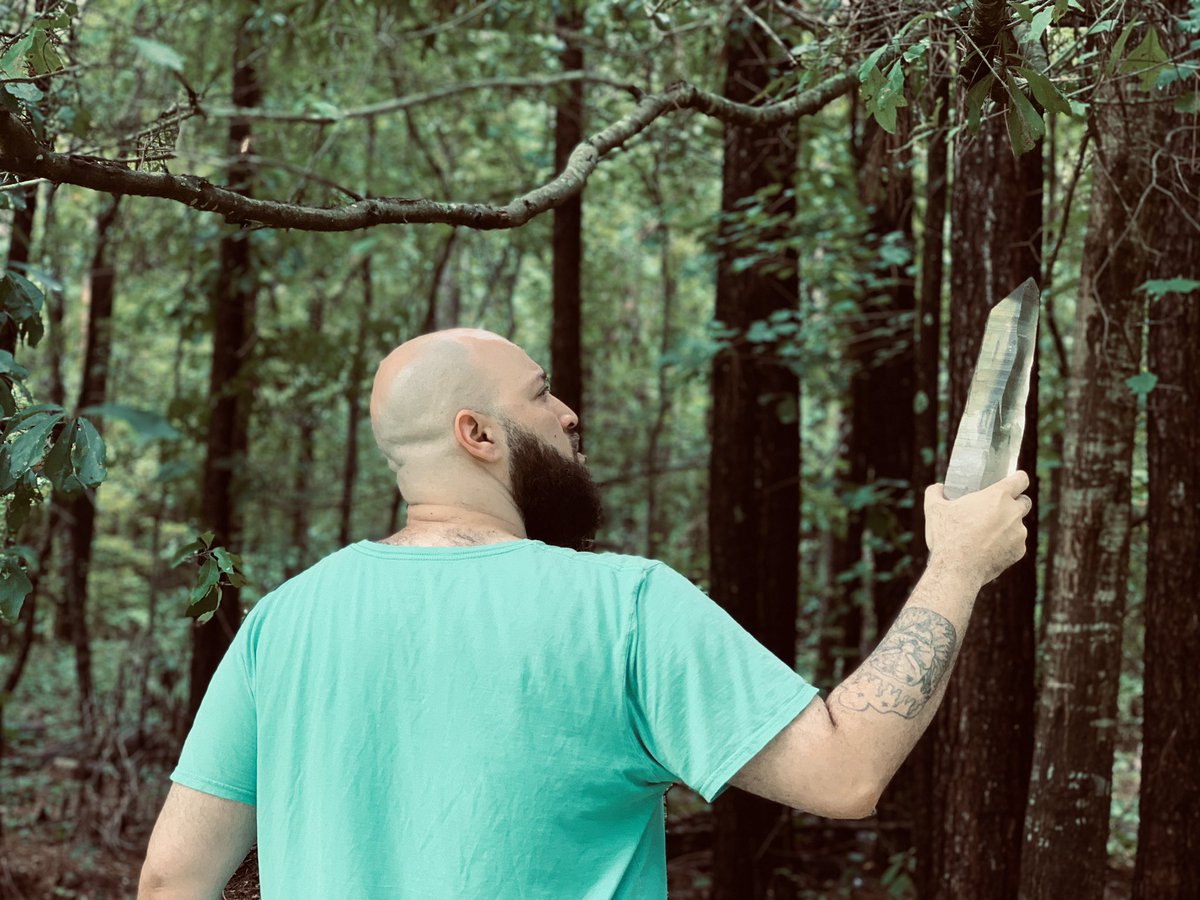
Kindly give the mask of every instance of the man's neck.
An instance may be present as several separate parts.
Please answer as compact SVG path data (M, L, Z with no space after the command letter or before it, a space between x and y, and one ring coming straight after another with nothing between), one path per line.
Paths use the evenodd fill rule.
M423 504L410 506L405 527L395 534L380 542L388 545L442 547L486 545L523 539L527 536L519 519L515 522L503 517L477 511Z

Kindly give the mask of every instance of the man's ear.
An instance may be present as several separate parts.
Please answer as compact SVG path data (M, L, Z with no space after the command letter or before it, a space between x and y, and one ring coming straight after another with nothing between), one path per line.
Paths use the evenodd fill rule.
M499 462L503 455L499 441L500 431L498 423L490 417L471 410L463 409L456 414L454 424L454 435L457 442L474 458L482 462Z

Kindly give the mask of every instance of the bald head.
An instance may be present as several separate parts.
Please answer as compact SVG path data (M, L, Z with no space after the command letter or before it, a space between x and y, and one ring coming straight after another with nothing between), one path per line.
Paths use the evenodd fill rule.
M496 334L478 329L459 328L423 335L400 345L382 361L376 373L370 403L370 416L375 439L396 475L402 492L409 500L416 484L444 474L447 467L453 467L455 453L454 426L456 415L463 409L498 418L501 412L497 407L497 367L515 358L529 359L520 348Z

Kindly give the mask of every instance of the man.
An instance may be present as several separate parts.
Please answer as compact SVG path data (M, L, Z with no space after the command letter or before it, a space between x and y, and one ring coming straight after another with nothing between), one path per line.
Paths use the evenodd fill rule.
M460 329L425 336L398 347L379 367L371 400L372 428L409 506L406 526L390 539L345 547L261 600L247 616L204 699L149 845L140 896L215 898L256 837L264 898L666 897L663 793L681 781L710 801L733 785L798 809L840 818L865 817L935 712L979 587L1024 555L1027 477L1020 473L991 488L950 503L936 484L925 492L931 562L897 621L871 657L826 700L691 584L662 564L638 558L584 552L599 520L599 502L576 445L577 416L550 393L546 375L520 348L489 332Z

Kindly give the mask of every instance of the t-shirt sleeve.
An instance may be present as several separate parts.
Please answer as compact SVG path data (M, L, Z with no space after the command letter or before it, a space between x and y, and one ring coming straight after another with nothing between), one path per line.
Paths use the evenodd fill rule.
M178 765L170 776L172 781L205 793L251 805L256 803L257 763L257 728L250 654L250 623L248 619L235 635L233 642L217 667L183 747Z
M710 802L724 792L730 779L806 707L819 691L754 638L721 607L682 576L662 564L647 570L637 597L629 651L627 698L633 729L643 748L671 779L682 781Z

